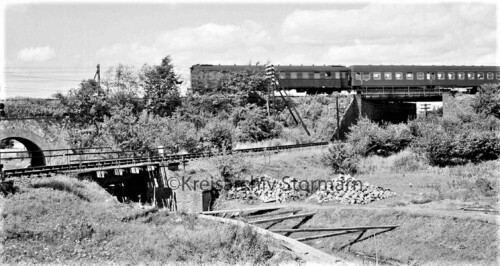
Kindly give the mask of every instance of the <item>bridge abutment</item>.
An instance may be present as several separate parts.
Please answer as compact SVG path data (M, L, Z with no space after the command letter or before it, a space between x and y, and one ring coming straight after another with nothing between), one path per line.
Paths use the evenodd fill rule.
M373 121L380 123L384 122L397 123L405 122L416 117L417 111L416 103L410 103L399 101L377 100L370 100L363 98L363 95L357 94L353 99L346 111L340 122L340 126L334 134L333 139L345 139L349 130L349 127L353 125L362 117L366 117Z

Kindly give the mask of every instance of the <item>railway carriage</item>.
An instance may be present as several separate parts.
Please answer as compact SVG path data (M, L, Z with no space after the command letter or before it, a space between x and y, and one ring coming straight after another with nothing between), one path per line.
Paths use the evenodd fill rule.
M395 65L354 65L349 67L352 77L351 85L354 90L361 91L377 91L381 89L444 89L467 88L473 90L482 85L488 83L496 83L500 82L500 67L492 66L417 66Z
M348 89L350 85L349 78L349 71L347 67L338 65L320 66L281 66L277 65L275 69L279 76L280 86L287 89L294 89L298 92L307 92L312 94L317 93L330 93L344 89Z
M325 66L286 66L276 65L274 69L279 78L279 83L281 87L287 90L295 90L298 92L307 92L311 94L318 93L331 93L340 90L349 88L350 84L350 80L349 69L344 66L333 65ZM238 65L194 65L191 68L192 87L193 86L209 89L211 85L211 81L215 81L225 73L248 70L264 72L264 66Z

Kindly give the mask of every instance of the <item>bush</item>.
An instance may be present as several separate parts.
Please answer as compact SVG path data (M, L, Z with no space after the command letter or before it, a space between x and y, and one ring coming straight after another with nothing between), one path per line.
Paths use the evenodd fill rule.
M352 144L355 152L360 155L363 156L375 155L386 156L399 152L409 146L413 138L410 128L404 124L387 124L383 126L380 126L376 123L371 121L367 118L361 118L357 124L351 127L348 136L347 141Z
M430 120L419 120L410 122L410 129L416 140L411 144L412 148L416 154L425 154L430 164L438 166L459 165L497 159L500 155L500 140L492 129L496 127L496 121L492 118L472 114L472 118L465 116L450 118L445 118Z
M232 148L232 133L233 127L229 122L213 120L207 124L201 133L201 139L203 146L205 150L215 150L219 152L233 149Z
M481 114L490 115L500 119L500 84L483 84L478 90L475 96L472 106L476 112Z
M236 132L235 137L237 141L244 142L250 141L254 142L277 137L282 133L282 125L270 117L268 117L265 110L254 105L246 105L248 106L237 108L235 109L230 119L236 128Z
M483 161L499 159L500 153L500 141L493 132L463 132L454 136L450 134L436 135L431 139L426 141L427 145L425 149L428 160L431 165L441 166L460 165L466 164L470 162L475 163Z
M351 145L344 143L335 143L329 147L327 152L322 156L322 162L327 166L331 168L335 173L348 174L356 174L359 170L358 164L359 162L359 157L355 153Z

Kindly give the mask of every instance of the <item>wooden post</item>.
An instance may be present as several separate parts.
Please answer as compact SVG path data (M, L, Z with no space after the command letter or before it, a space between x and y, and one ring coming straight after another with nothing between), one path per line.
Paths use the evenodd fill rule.
M267 91L266 103L268 118L270 115L269 100L270 86L271 86L268 82Z
M289 110L290 114L291 114L293 119L294 119L295 123L297 124L299 123L296 118L287 100L283 95L280 89L279 92L279 93L282 98L285 102L285 104Z
M337 128L337 139L340 140L340 124L339 107L339 97L337 94L336 99L336 112Z
M297 115L297 116L299 119L304 129L308 135L309 136L311 135L302 119L301 119L300 115L293 105L291 105ZM285 90L284 92L286 96L287 94L288 99L291 101L290 97L289 96L286 92Z
M337 236L341 235L355 233L360 231L358 230L349 230L351 231L347 231L339 233L337 233L339 232L326 234L311 236L300 238L295 239L298 241L304 241L317 239L329 237L333 236Z
M98 84L100 87L100 65L99 63L96 67L96 69L97 67L96 72L94 76L94 80L95 80L97 76L98 80Z
M249 224L265 223L267 222L280 221L284 220L297 218L304 217L312 216L316 213L313 212L312 213L308 213L302 214L293 215L282 217L273 218L267 219L263 219L249 222Z

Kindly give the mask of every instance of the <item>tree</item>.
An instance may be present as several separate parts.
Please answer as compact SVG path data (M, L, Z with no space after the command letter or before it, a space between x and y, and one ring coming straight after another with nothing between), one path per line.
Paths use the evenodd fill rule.
M111 67L105 72L102 83L108 94L109 100L111 105L123 109L129 105L133 106L132 110L133 114L138 115L144 107L144 105L141 99L144 93L142 88L140 85L140 71L133 66L129 65L117 64L119 65Z
M99 135L100 129L100 123L104 122L104 117L110 115L110 104L105 91L102 88L96 81L92 79L81 81L80 88L70 90L66 96L59 92L53 96L58 99L65 110L65 112L70 122L77 127L84 128L90 125L94 125L96 131L94 135Z
M496 118L500 118L500 84L483 84L479 89L475 96L474 101L472 105L476 112L482 114L495 116Z
M181 100L178 85L181 84L176 73L174 71L170 56L166 56L162 61L160 65L151 67L146 65L143 68L143 75L141 77L144 89L144 100L146 108L150 113L164 117L165 116L171 116L177 107L181 105Z

